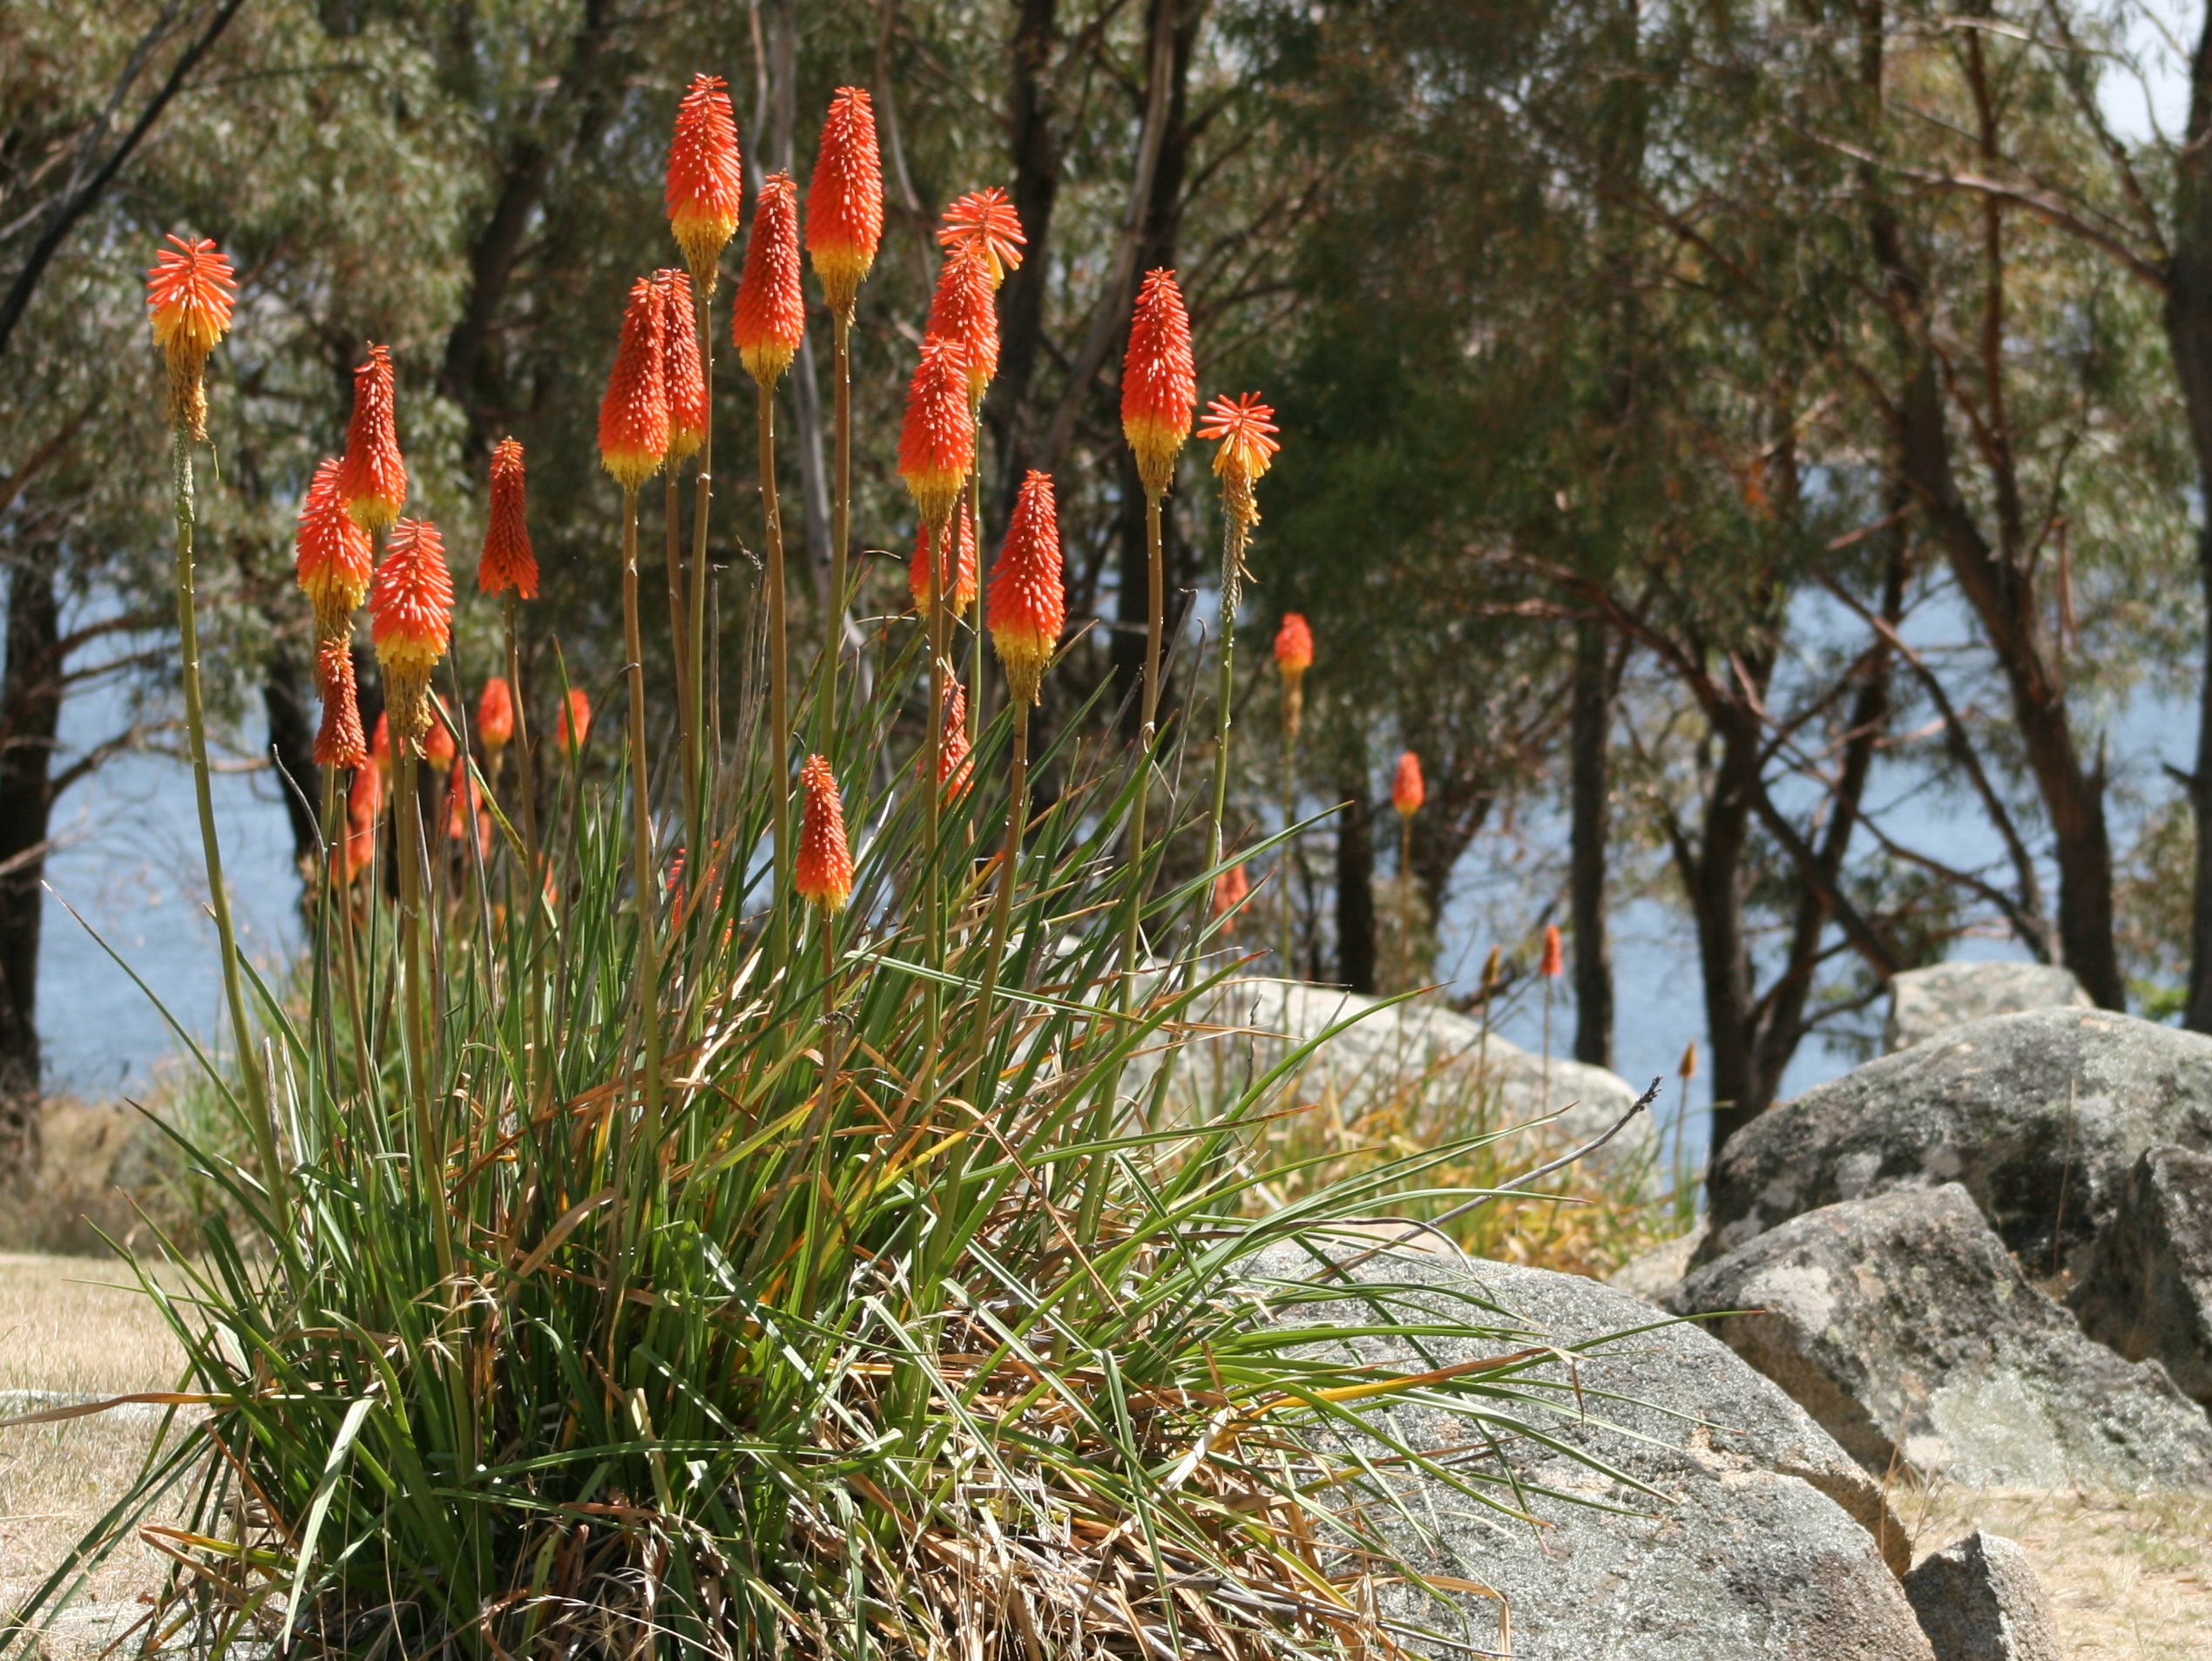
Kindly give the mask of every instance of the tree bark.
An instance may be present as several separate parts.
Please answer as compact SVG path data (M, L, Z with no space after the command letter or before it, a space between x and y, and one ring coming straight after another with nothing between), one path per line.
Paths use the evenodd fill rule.
M1344 783L1346 804L1339 816L1336 848L1338 978L1355 993L1372 994L1376 987L1377 934L1373 893L1375 853L1371 810L1368 798L1368 783L1363 768L1347 776Z
M43 919L43 874L52 800L50 778L62 701L57 551L49 546L19 550L10 569L4 666L0 668L0 862L21 861L0 878L0 1176L32 1168L38 1158L37 1105L43 1061L37 1019L37 978Z
M1607 631L1598 621L1584 621L1576 629L1574 676L1571 702L1571 922L1577 1020L1573 1054L1578 1061L1611 1068L1613 1060L1613 984L1607 921L1608 754L1611 720L1610 670Z
M2188 416L2202 501L2212 504L2212 10L2208 12L2191 63L2191 98L2186 134L2175 154L2172 254L2164 309L2164 326ZM2196 838L2191 959L2184 1024L2194 1032L2212 1033L2212 621L2205 629L2195 766L2189 786ZM2199 577L2207 620L2212 620L2212 518L2198 532Z
M1060 179L1061 159L1055 90L1051 78L1052 57L1058 40L1057 0L1019 0L1011 43L1009 119L1014 203L1027 240L1023 265L1008 275L1001 293L1001 347L998 372L985 400L985 417L998 446L1000 479L990 506L993 546L1007 521L1031 452L1026 421L1029 392L1042 345L1052 223Z
M1722 752L1707 808L1699 849L1677 851L1695 922L1712 1063L1712 1152L1715 1159L1730 1136L1762 1111L1751 1027L1753 996L1745 920L1746 858L1758 783L1760 733L1755 722L1726 718L1716 723Z

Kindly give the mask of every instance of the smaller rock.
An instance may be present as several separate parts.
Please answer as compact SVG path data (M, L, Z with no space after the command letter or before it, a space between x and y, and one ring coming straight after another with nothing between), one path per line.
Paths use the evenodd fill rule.
M2147 1149L2122 1186L2114 1218L2097 1240L2068 1302L2085 1331L2132 1361L2153 1357L2162 1362L2178 1386L2196 1400L2212 1407L2212 1156L2171 1145Z
M2212 1426L2154 1361L2131 1365L2083 1334L2071 1316L2031 1285L1960 1184L1903 1190L1826 1207L1792 1219L1692 1275L1670 1305L1682 1314L1717 1316L1710 1328L1754 1366L1780 1385L1872 1475L1945 1475L1968 1488L2094 1486L2125 1490L2212 1484Z
M1897 974L1891 980L1891 1003L1884 1030L1885 1053L1893 1053L1971 1021L1992 1016L2053 1007L2091 1007L2092 1001L2071 972L2062 967L2019 962L1949 962Z
M2011 1539L1979 1530L1925 1561L1904 1577L1904 1587L1938 1661L2060 1661L2061 1653L2049 1617L2042 1587L2024 1549Z
M1701 1217L1688 1232L1654 1246L1606 1277L1606 1285L1662 1307L1679 1289L1689 1269L1691 1261L1706 1232L1706 1223Z

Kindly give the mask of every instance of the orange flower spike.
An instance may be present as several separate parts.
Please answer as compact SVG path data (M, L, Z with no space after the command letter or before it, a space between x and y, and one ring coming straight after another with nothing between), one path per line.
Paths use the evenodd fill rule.
M1391 791L1392 806L1401 816L1409 818L1419 810L1425 799L1425 786L1419 759L1414 752L1408 750L1402 754L1397 763Z
M965 353L957 342L931 336L924 339L909 395L900 440L898 471L912 494L924 525L942 525L950 518L973 461L973 436Z
M477 718L477 729L487 751L496 756L513 738L516 710L511 688L504 677L494 676L487 681L480 697Z
M334 876L342 887L348 885L373 863L376 835L376 823L383 803L380 772L374 767L357 769L348 795L348 826L345 835L335 842L332 850Z
M375 763L375 770L381 784L388 779L392 763L389 711L380 713L371 736L369 747L371 758Z
M663 315L660 297L650 278L639 277L632 285L625 315L618 351L600 409L598 437L604 469L628 491L635 491L660 468L669 447L669 412L660 343Z
M1137 298L1122 376L1122 416L1125 435L1135 453L1140 481L1149 498L1163 497L1172 483L1175 460L1191 430L1196 388L1189 319L1173 271L1157 268L1146 275Z
M1286 682L1295 684L1310 668L1314 660L1314 643L1309 624L1302 614L1293 612L1285 614L1274 641L1273 654L1279 673Z
M1281 447L1272 436L1279 431L1273 419L1275 411L1253 392L1235 398L1216 397L1207 406L1207 422L1197 430L1200 438L1220 443L1212 465L1221 484L1225 508L1248 529L1260 519L1252 488L1265 473Z
M430 715L424 737L423 755L432 767L443 768L453 761L456 755L455 739L444 718L445 708L442 698L433 695L430 701Z
M963 195L948 207L937 234L940 244L949 249L971 247L983 254L994 288L1002 283L1007 271L1020 268L1025 239L1018 213L1004 189L992 187Z
M592 706L587 694L581 687L570 690L559 713L557 726L557 741L565 751L572 753L579 750L587 739L592 718Z
M350 614L362 603L371 578L374 555L370 537L349 515L342 498L340 482L341 463L334 458L321 461L301 501L295 535L295 568L298 580L314 608L319 641L346 634L350 627Z
M975 600L977 586L977 556L973 518L964 497L957 510L957 557L951 593L948 602L953 616L964 616ZM924 525L917 528L917 547L910 567L910 587L917 611L926 617L931 603L936 580L930 527Z
M1556 925L1546 925L1543 938L1540 973L1545 979L1557 979L1564 971L1564 955L1561 932Z
M964 688L955 680L947 688L944 742L941 746L937 780L944 803L950 804L960 799L973 783L974 757L966 729L967 701ZM917 769L926 778L930 749L925 746L917 752Z
M850 321L859 287L869 273L881 241L883 219L882 170L870 95L862 88L842 87L833 96L823 128L817 163L810 185L806 216L806 247L831 311Z
M538 571L527 525L524 451L520 442L509 436L494 447L490 464L490 504L486 532L477 577L480 592L492 595L511 590L522 599L536 599L538 587Z
M943 263L927 321L925 334L957 342L967 355L969 390L971 400L980 400L998 367L1000 341L994 288L983 256L971 245L956 248Z
M470 834L469 820L475 819L480 837L489 829L489 819L484 810L484 794L464 757L456 756L451 759L448 789L448 814L446 833L450 840L462 841Z
M375 650L383 670L393 736L400 742L419 747L430 723L429 682L432 670L450 644L454 593L439 532L427 522L402 519L396 527L385 556L372 581L369 600Z
M186 241L171 234L147 275L146 295L153 336L165 353L170 385L166 410L171 424L195 441L206 440L205 360L230 329L237 283L233 266L212 240Z
M746 369L762 387L772 387L795 359L803 335L804 309L798 233L798 203L795 186L788 173L775 173L762 181L734 308L733 339Z
M356 830L371 830L382 809L385 791L383 765L389 759L388 728L381 715L376 728L382 749L372 748L372 759L378 761L378 765L365 765L355 769L348 800L348 824Z
M1228 918L1246 903L1249 894L1249 881L1243 864L1240 862L1224 871L1217 877L1212 893L1212 909L1215 918Z
M800 783L803 797L802 816L793 881L801 898L832 914L842 910L849 898L854 876L839 790L829 763L821 755L809 755L801 770Z
M689 277L680 269L665 268L654 274L662 304L661 349L670 424L667 459L671 466L695 454L703 444L711 414L693 315L693 289Z
M315 678L322 708L320 729L312 756L318 767L349 769L362 767L369 759L359 715L355 677L349 643L342 635L323 639L317 647Z
M355 396L340 478L340 496L356 523L369 532L390 528L397 520L408 493L407 471L396 436L395 373L388 348L372 343L367 348L367 361L355 369Z
M1032 470L1020 487L1002 553L991 576L988 611L989 627L1011 690L1016 698L1032 705L1038 702L1042 675L1058 644L1065 622L1065 603L1062 556L1053 485L1050 475Z
M738 132L723 78L698 73L678 106L666 176L666 201L673 235L684 254L693 278L710 297L716 292L720 255L737 229L741 207L743 179Z

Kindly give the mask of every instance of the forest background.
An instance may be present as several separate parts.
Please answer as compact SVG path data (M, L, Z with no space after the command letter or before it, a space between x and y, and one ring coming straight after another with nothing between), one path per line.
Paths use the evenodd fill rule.
M2098 1001L2212 1031L2212 765L2204 614L2212 425L2212 91L2203 17L2060 0L1985 6L1478 0L707 0L679 7L627 0L19 0L0 14L0 1160L28 1158L56 1037L94 1054L128 988L42 1007L40 966L69 923L42 885L68 841L131 843L139 815L70 804L175 743L165 469L139 278L162 233L213 235L239 261L244 292L213 432L221 478L203 498L202 612L237 760L291 844L235 869L273 952L313 841L309 620L289 570L293 516L316 459L338 448L364 339L392 344L416 492L460 552L481 532L488 449L509 432L527 444L545 600L528 681L542 731L563 663L598 695L619 670L617 526L588 426L631 279L672 259L657 201L672 105L694 71L729 78L749 170L805 169L830 88L872 88L884 138L889 227L856 333L857 542L871 551L863 620L904 610L911 516L890 465L896 370L921 336L943 204L987 184L1010 190L1030 242L1002 295L1002 367L985 408L984 544L994 550L1024 469L1057 474L1078 642L1047 684L1047 720L1113 722L1142 654L1144 512L1117 418L1121 335L1144 270L1181 272L1206 386L1260 388L1283 426L1241 617L1234 806L1251 840L1281 821L1275 678L1262 645L1290 610L1314 626L1295 812L1328 815L1261 885L1248 947L1268 973L1287 889L1295 973L1370 991L1427 983L1533 1017L1541 931L1564 931L1557 1047L1610 1065L1619 1028L1659 1000L1693 1011L1716 1136L1875 1035L1890 975L1963 951L2066 962ZM1219 562L1195 455L1167 521L1175 705L1209 733ZM821 338L812 337L785 388L784 512L809 580L795 627L818 629L829 559ZM747 649L751 479L724 470L722 649ZM1629 918L1693 968L1695 987L1616 972L1613 939ZM1428 776L1402 871L1387 787L1404 748ZM492 668L493 611L477 601L457 648L474 678ZM733 376L718 421L747 417Z

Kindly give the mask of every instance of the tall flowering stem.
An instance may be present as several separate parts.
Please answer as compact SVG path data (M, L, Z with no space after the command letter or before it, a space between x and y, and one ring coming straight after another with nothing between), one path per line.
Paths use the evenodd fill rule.
M1293 915L1290 884L1296 795L1295 752L1302 711L1302 679L1313 663L1314 644L1310 627L1302 614L1292 612L1285 615L1274 641L1273 653L1281 683L1281 813L1284 838L1279 866L1279 951L1282 971L1286 980L1296 978L1294 963Z
M490 510L477 578L480 592L502 597L510 743L515 751L524 854L524 871L511 892L529 904L528 937L532 973L527 1014L531 1049L526 1072L532 1080L551 1078L545 1057L545 963L538 946L544 907L540 903L543 863L537 812L535 760L528 727L519 642L518 601L538 596L538 572L527 524L526 462L523 445L510 435L493 448L490 471ZM490 741L494 725L480 714L479 725Z
M711 421L703 366L694 330L692 285L684 271L669 268L655 273L655 286L661 298L660 345L670 419L670 438L664 475L665 565L671 627L671 647L677 687L677 726L687 827L700 824L700 755L693 725L695 704L687 650L687 602L682 569L678 464L702 449Z
M948 251L930 312L927 332L959 342L968 357L970 389L970 417L975 454L966 482L967 512L971 521L980 524L981 420L984 397L998 365L1001 344L994 296L1006 269L1019 263L1018 251L994 261L984 237L972 228L973 214L961 205L976 200L971 196L950 209L938 237ZM984 668L987 602L974 621L970 680L976 695L970 702L968 738L971 746L979 740L987 698ZM1021 241L1018 220L1012 226L1011 249ZM975 193L1003 200L1003 192ZM1004 214L1011 220L1013 209L1007 204Z
M849 582L851 469L850 332L859 290L880 246L883 226L883 186L880 157L870 96L861 87L840 87L834 95L825 122L807 212L806 245L829 308L832 321L834 466L831 535L831 614L827 622L820 718L821 750L835 766L841 710L838 687Z
M1224 539L1221 584L1221 653L1218 693L1215 785L1210 824L1210 864L1221 863L1230 761L1235 616L1246 573L1244 561L1252 528L1259 519L1253 487L1278 450L1272 410L1252 393L1234 399L1216 398L1208 405L1207 423L1199 429L1200 437L1219 442L1213 469L1221 481Z
M646 746L638 550L638 498L639 488L662 464L669 448L670 422L661 342L663 306L652 280L639 277L632 286L599 423L602 464L622 488L622 573L628 695L630 768L632 787L632 886L639 939L639 1002L646 1077L642 1144L649 1150L657 1145L664 1107L663 1055L660 1010L660 963L656 927L657 891Z
M757 386L760 481L767 549L770 701L769 749L775 782L774 826L775 888L770 919L772 959L778 966L788 965L792 852L789 689L784 546L775 466L774 395L776 383L795 357L804 331L796 188L788 174L776 173L762 181L734 309L733 341Z
M247 1094L249 1125L264 1181L280 1199L287 1185L267 1088L254 1053L238 962L237 945L213 809L196 620L194 547L195 501L193 444L206 437L205 362L229 329L236 283L232 264L211 241L187 241L172 236L148 275L147 298L152 331L166 356L169 379L167 412L172 429L172 498L176 534L176 578L180 644L180 677L204 858L222 959L224 993Z
M1122 418L1147 502L1148 595L1147 647L1142 684L1139 771L1127 845L1131 866L1140 866L1145 858L1149 785L1159 705L1165 606L1165 580L1162 530L1163 504L1181 446L1189 434L1197 394L1188 316L1173 271L1157 268L1145 276L1137 298L1122 376ZM1137 965L1140 919L1147 884L1133 880L1122 953L1125 976L1133 977Z

